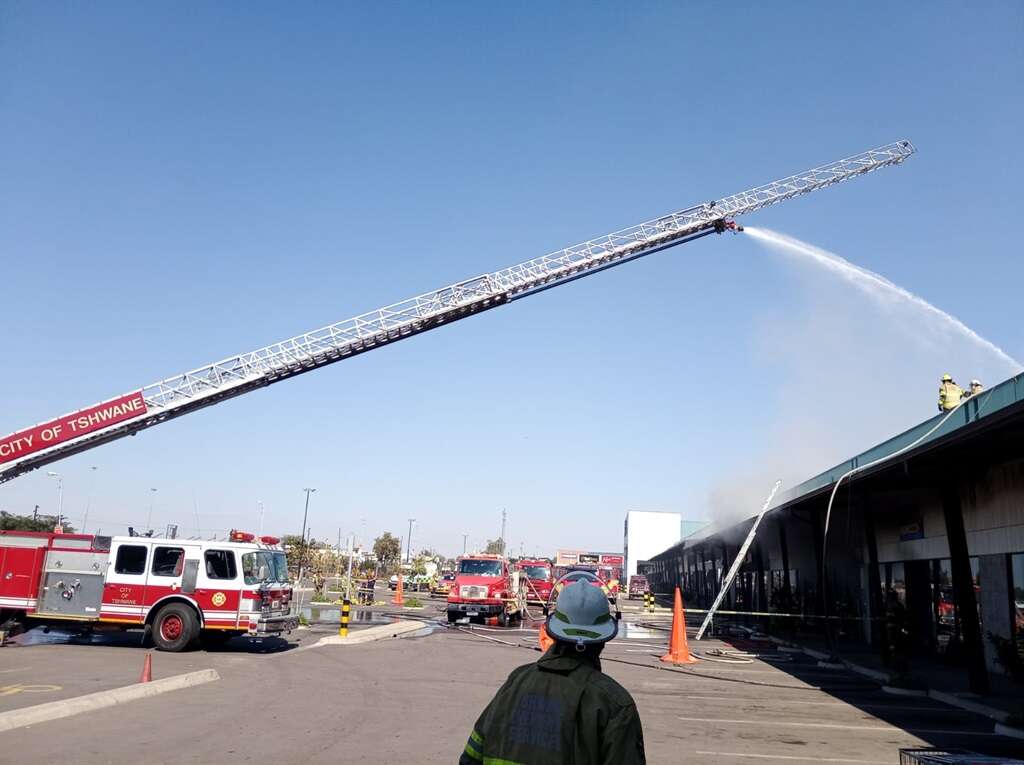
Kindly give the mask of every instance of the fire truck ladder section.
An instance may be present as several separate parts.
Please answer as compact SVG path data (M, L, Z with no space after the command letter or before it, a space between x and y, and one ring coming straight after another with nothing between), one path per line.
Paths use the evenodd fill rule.
M151 384L141 390L146 413L10 461L0 469L0 484L52 462L245 393L458 320L626 262L711 234L738 229L732 218L905 161L916 149L905 139L731 196L675 212L505 269L462 281L432 292Z

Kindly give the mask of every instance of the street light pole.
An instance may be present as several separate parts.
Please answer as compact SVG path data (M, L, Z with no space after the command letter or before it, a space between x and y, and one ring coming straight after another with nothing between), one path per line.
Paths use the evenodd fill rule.
M409 529L407 538L406 542L407 546L406 561L407 563L411 563L411 537L413 524L414 524L416 519L411 518L408 519L409 525Z
M48 471L47 475L57 479L58 493L58 508L57 521L56 525L61 525L63 514L62 510L63 506L63 489L62 476L56 472Z
M299 571L299 581L301 581L304 571L306 544L305 545L307 528L308 510L310 498L310 494L316 491L316 488L304 488L303 490L306 494L302 528L302 547L300 552Z
M147 519L146 530L147 532L151 531L152 527L152 518L154 506L155 498L156 488L150 488L151 496L151 501L149 509L149 513Z
M97 469L96 465L90 467L92 477L90 483L89 494L87 498L87 503L80 533L86 533L88 517L91 506L91 499L95 485L95 472Z
M346 600L351 600L352 566L354 538L354 531L350 536L348 542L348 564L346 592Z
M463 556L465 556L467 551L467 545L468 533L464 533L462 534L463 538Z

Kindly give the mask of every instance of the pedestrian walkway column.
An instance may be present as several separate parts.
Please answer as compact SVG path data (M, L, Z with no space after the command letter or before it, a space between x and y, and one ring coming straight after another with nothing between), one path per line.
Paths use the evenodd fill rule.
M978 606L974 589L963 517L963 510L958 483L948 480L942 484L941 496L951 562L954 595L967 662L969 684L972 692L983 694L989 693L989 680L986 668L978 611Z
M859 508L863 517L864 529L867 552L867 575L869 616L871 619L868 623L868 642L880 647L880 654L884 665L888 666L889 656L887 641L881 639L881 624L880 619L884 617L884 605L877 545L876 527L872 509L868 501L860 501Z

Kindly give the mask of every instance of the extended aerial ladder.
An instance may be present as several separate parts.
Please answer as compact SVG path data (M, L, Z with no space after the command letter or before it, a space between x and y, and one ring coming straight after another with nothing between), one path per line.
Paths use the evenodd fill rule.
M216 362L0 438L0 484L47 464L219 402L493 308L628 261L714 233L740 229L733 218L906 160L916 149L905 139L728 197L692 207L494 272L469 279L260 349Z

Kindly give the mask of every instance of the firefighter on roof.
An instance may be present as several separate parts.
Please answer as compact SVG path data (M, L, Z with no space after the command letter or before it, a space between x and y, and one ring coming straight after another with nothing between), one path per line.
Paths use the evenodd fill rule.
M938 405L939 411L943 412L951 410L958 406L964 394L963 390L955 382L949 374L944 374L940 385Z
M546 623L547 633L556 641L538 661L515 669L477 720L459 761L460 765L479 765L486 762L540 765L574 763L641 765L646 763L641 724L632 696L616 682L602 673L599 656L606 642L616 636L618 624L610 613L606 596L582 579L563 588Z

